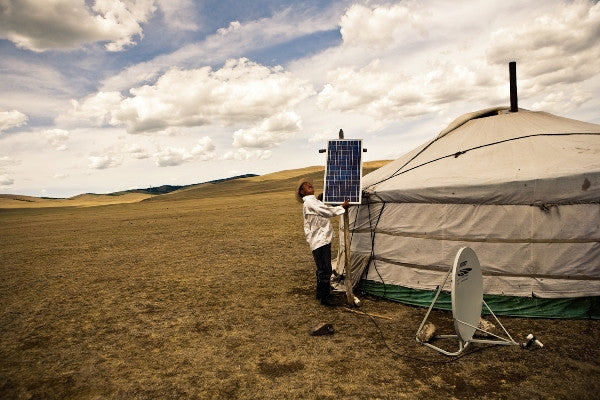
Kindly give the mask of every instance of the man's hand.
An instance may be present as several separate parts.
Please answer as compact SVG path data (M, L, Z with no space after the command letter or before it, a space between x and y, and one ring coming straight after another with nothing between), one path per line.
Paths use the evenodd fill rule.
M347 199L345 202L340 205L345 209L347 209L349 207L350 203L349 199L348 201Z

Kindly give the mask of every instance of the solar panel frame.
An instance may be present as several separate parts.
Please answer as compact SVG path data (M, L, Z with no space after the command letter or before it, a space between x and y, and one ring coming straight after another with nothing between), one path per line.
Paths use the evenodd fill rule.
M323 202L329 204L341 204L348 198L351 204L360 204L362 201L362 139L337 139L328 141L327 154L327 160L324 177L324 187Z

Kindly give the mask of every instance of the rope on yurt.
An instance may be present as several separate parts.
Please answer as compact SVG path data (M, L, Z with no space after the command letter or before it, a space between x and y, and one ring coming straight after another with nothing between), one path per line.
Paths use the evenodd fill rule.
M383 295L386 296L386 290L387 286L378 270L376 265L376 261L374 251L374 246L376 230L382 214L386 203L382 201L382 206L380 210L375 223L374 229L371 222L371 213L370 202L371 201L367 200L367 204L369 223L369 227L371 238L371 248L370 261L372 259L375 270L381 281L384 287L384 291ZM354 232L355 232L358 217L362 204L358 204L356 215L354 219L350 237L350 248L351 246Z
M375 223L375 227L372 226L371 219L371 213L370 202L371 201L367 200L367 205L369 217L369 227L371 235L371 250L370 259L372 260L374 268L382 283L384 288L383 295L385 297L387 293L387 286L383 278L378 270L376 263L376 259L374 249L376 230L382 214L386 204L384 201L382 204L379 214Z
M453 157L456 158L470 151L479 149L512 141L535 137L556 136L590 135L600 135L600 133L590 132L592 133L572 133L534 134L521 136L477 146L442 156L415 166L401 172L401 170L420 155L434 143L437 141L437 138L429 143L425 147L388 177L383 179L368 186L371 187L400 175L421 167L444 159Z
M429 143L415 155L409 160L404 164L388 177L372 184L367 187L371 187L378 184L386 181L390 179L395 176L401 170L407 165L419 156L426 150L434 143L439 139L437 138L436 138Z
M356 215L354 219L352 229L349 231L351 232L350 237L350 241L349 245L351 249L351 246L352 242L354 233L356 229L356 227L358 216L359 215L362 204L359 204L357 208ZM368 204L367 202L367 208L368 206L369 202ZM370 213L369 216L370 218ZM369 222L370 224L370 219Z

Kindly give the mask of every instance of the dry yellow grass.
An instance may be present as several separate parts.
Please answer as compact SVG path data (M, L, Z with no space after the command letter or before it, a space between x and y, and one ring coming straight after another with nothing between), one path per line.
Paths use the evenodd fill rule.
M86 194L80 195L70 198L65 199L45 198L40 198L28 196L16 195L0 195L0 209L13 208L34 208L57 207L89 207L102 205L131 203L138 202L153 196L152 195L137 193L128 193L121 195L108 195Z
M345 307L325 308L314 300L314 264L302 232L301 209L292 196L297 177L288 172L281 180L255 181L244 180L205 185L135 203L87 207L0 209L0 338L0 399L101 399L256 399L302 398L307 399L467 399L582 399L595 397L600 389L600 340L598 321L503 319L505 326L518 339L533 330L547 346L535 352L503 347L484 348L453 362L416 343L413 336L426 310L366 297L361 310L390 318L377 320L378 327L367 316L343 311ZM333 336L311 337L307 331L320 322L332 323L336 331ZM448 312L433 312L433 323L452 329ZM322 177L320 169L307 173Z

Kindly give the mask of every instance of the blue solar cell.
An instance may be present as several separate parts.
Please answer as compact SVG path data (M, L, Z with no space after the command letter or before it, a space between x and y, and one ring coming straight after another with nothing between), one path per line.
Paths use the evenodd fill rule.
M327 162L325 176L324 203L341 204L347 199L353 204L360 204L362 191L361 188L362 164L362 140L347 140L341 139L328 141L327 158Z

